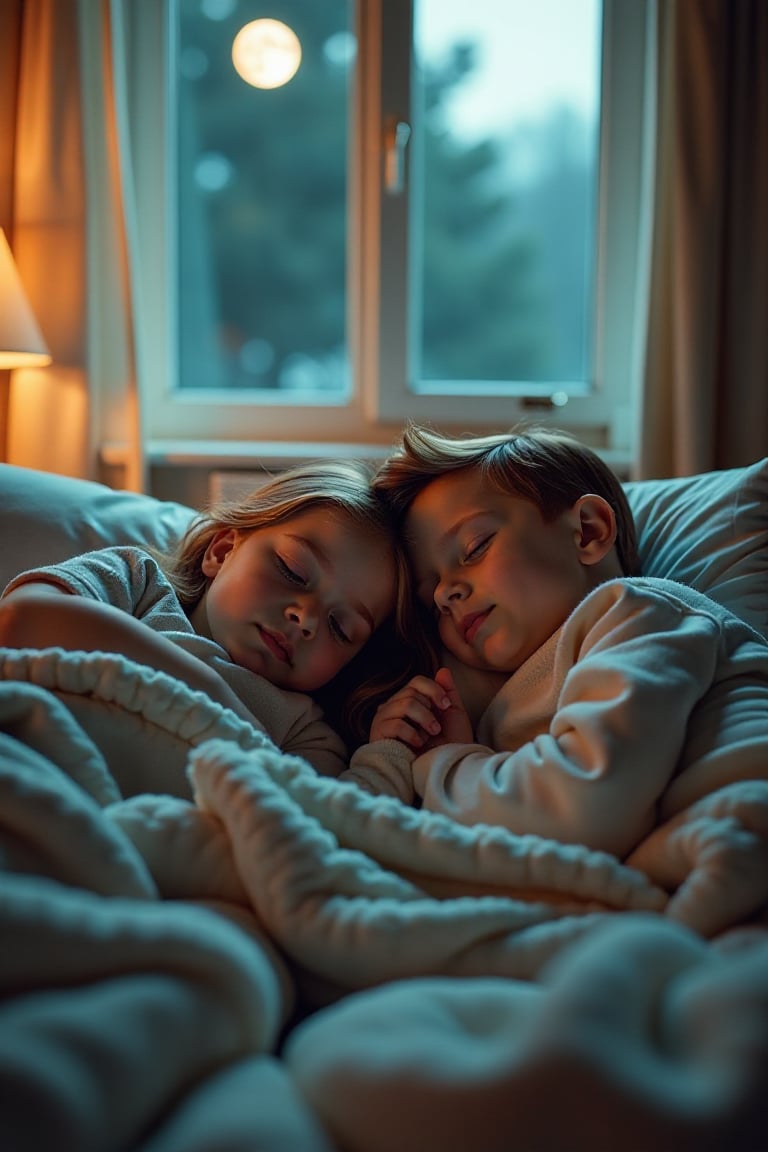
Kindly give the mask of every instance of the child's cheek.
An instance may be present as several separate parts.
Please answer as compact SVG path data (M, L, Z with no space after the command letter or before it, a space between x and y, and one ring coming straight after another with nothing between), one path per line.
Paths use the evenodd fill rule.
M448 619L445 622L441 621L439 632L440 639L445 649L459 660L467 659L467 649L452 623Z

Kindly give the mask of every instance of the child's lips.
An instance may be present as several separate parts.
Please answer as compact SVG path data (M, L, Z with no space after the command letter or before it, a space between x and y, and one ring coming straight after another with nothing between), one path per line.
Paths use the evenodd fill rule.
M290 665L292 661L292 654L290 646L282 635L270 631L261 625L257 625L259 633L270 652L281 662L285 664Z
M481 612L469 613L461 622L460 629L465 643L470 644L474 638L482 624L487 618L491 610L489 609Z

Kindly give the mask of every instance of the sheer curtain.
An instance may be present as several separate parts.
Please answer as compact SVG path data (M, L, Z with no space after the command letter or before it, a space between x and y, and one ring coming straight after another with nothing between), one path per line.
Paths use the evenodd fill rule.
M641 339L641 419L637 478L683 475L746 464L768 455L768 4L763 0L657 0L657 111L653 232L647 325Z
M6 393L5 456L7 461L73 475L108 479L123 487L142 489L144 469L139 398L140 338L136 306L138 281L135 202L128 125L129 83L124 63L130 48L130 3L105 0L4 0L0 41L0 69L4 73L3 114L10 130L3 137L0 209L29 298L54 359L49 369L15 372Z

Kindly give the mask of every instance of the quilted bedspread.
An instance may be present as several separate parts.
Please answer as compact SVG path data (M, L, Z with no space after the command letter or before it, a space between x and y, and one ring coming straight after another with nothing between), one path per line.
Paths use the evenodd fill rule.
M4 1149L179 1152L446 1149L647 1149L768 1148L768 936L761 920L768 900L768 785L749 781L718 792L652 833L625 863L603 853L485 827L470 829L316 775L308 765L277 750L261 732L178 682L115 655L0 649L0 1108Z

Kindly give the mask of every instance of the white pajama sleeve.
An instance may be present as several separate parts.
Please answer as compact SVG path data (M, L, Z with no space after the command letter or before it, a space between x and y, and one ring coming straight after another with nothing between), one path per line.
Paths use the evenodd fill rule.
M710 684L716 668L719 640L719 622L705 613L691 613L662 595L650 598L628 589L595 619L580 617L578 609L564 627L555 657L555 672L562 684L549 730L512 751L497 751L478 745L445 745L419 756L413 766L414 785L426 808L443 813L464 824L484 823L503 826L518 834L532 833L563 842L575 842L624 857L655 824L658 798L675 772L684 744L689 715Z
M370 794L395 797L407 805L412 805L416 799L411 770L415 755L405 744L393 739L383 739L362 746L356 750L351 759L350 766L339 778L344 781L351 782Z

